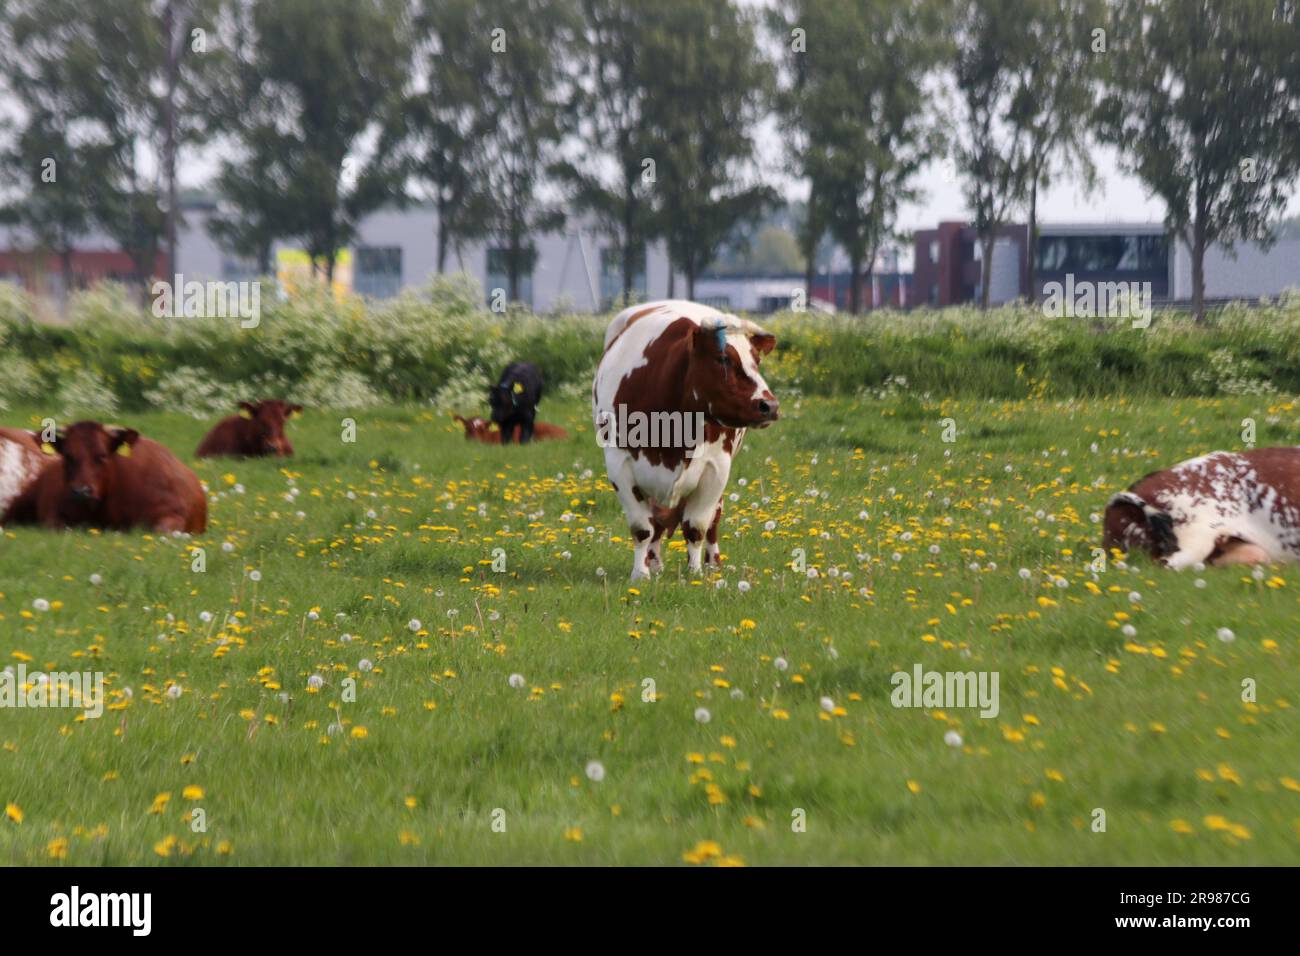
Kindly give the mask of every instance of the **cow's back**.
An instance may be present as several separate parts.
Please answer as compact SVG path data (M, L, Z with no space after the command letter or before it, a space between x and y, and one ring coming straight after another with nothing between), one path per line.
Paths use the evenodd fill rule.
M196 457L218 457L242 455L246 453L246 442L244 434L246 420L237 415L231 415L218 422L207 434L200 443L196 451Z
M206 496L198 477L167 448L158 442L142 437L133 445L129 456L119 456L116 463L115 484L106 506L108 525L118 528L156 526L159 522L174 518L179 523L176 529L198 534L206 530Z

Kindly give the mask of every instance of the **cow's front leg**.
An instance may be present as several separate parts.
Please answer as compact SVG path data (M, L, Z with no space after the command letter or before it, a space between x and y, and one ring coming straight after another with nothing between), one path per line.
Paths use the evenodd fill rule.
M535 409L529 409L522 413L520 417L519 434L519 444L524 445L530 443L533 437L535 420Z
M632 582L649 577L651 572L648 562L654 532L653 511L648 500L636 485L631 456L624 449L606 448L607 473L623 508L634 543L633 565L631 575Z

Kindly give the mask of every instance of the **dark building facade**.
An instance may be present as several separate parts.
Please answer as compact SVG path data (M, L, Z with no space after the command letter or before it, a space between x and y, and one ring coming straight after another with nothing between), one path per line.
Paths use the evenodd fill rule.
M1171 260L1169 239L1161 224L1041 224L1035 253L1034 301L1042 300L1044 285L1055 281L1064 284L1070 274L1075 283L1150 282L1153 299L1167 299L1171 293ZM981 278L980 252L974 227L962 222L944 222L934 229L917 231L914 238L914 294L916 303L943 306L978 301ZM1009 224L999 229L995 245L991 301L997 302L1024 297L1029 284L1027 224Z

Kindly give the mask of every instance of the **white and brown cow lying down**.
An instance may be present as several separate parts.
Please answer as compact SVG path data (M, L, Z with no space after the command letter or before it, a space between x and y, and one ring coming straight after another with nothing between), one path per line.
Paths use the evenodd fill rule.
M1139 547L1174 570L1202 563L1213 565L1269 563L1300 560L1300 447L1280 447L1239 452L1214 452L1147 475L1124 492L1116 494L1107 505L1103 546L1127 551Z
M10 428L0 428L0 516L4 515L12 502L29 487L49 460L42 450L39 442L31 432Z
M631 580L643 579L662 567L661 554L678 523L683 529L691 572L701 572L704 561L719 562L718 534L722 499L734 454L739 451L747 427L765 427L779 417L778 402L759 372L759 358L773 349L776 338L752 322L692 302L675 300L637 305L623 311L610 323L593 387L593 416L605 453L608 476L623 506L635 543ZM648 419L684 424L674 430L666 424L658 436L673 435L670 441L647 441L636 430L617 427L639 417L642 424Z

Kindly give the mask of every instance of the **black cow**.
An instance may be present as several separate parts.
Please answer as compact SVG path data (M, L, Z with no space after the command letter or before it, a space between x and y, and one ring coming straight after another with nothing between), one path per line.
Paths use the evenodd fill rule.
M543 380L540 370L533 363L515 362L505 369L497 385L493 386L490 391L491 419L500 429L502 444L509 444L517 425L519 444L528 444L533 436L536 407L543 394Z

